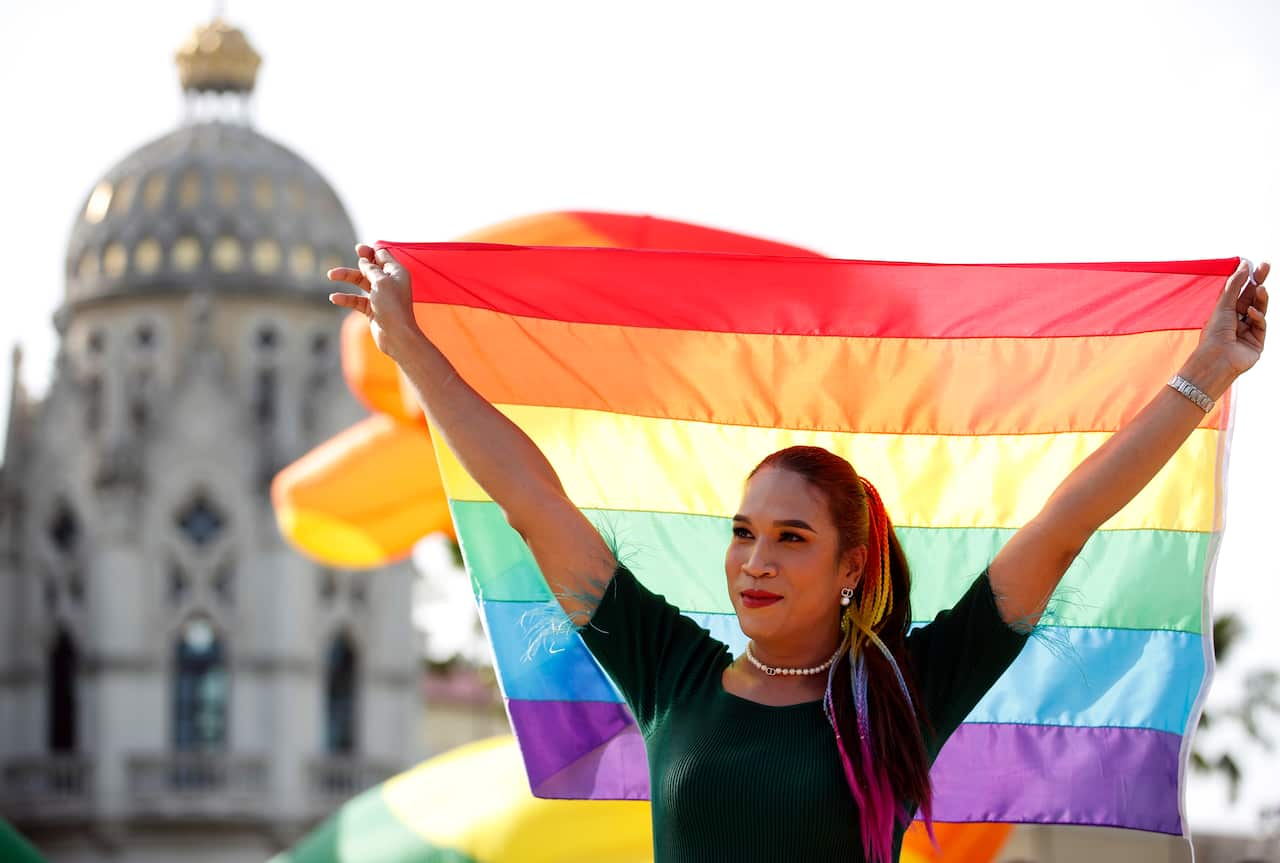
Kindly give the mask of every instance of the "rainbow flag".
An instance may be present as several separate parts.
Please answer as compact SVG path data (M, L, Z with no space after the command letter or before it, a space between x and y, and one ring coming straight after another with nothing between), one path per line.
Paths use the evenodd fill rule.
M451 244L383 243L412 271L417 322L476 388L526 431L552 461L571 497L617 544L639 578L736 651L745 645L724 586L723 556L745 475L765 454L791 444L819 444L845 456L879 488L913 567L913 618L924 623L954 602L1016 528L1028 521L1070 470L1138 412L1187 357L1235 259L1151 264L935 265L704 253ZM1208 587L1219 534L1229 410L1225 397L1148 487L1089 542L1069 572L1040 633L949 741L934 767L937 819L1106 825L1183 834L1181 794L1189 739L1211 668ZM447 494L532 789L541 797L635 799L649 795L643 742L617 691L572 631L552 631L544 624L553 601L530 554L494 504L442 446L438 454Z

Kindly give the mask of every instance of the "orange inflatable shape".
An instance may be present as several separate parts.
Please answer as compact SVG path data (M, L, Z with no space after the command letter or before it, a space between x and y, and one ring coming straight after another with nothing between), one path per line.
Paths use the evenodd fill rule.
M328 565L344 568L371 568L406 555L417 540L435 530L453 531L430 437L423 426L399 422L386 414L376 414L335 436L283 470L273 482L272 495L278 523L285 536L306 555Z
M1013 828L1012 824L1000 823L934 823L934 832L939 846L934 848L921 822L914 822L905 834L899 863L990 863L1004 846Z

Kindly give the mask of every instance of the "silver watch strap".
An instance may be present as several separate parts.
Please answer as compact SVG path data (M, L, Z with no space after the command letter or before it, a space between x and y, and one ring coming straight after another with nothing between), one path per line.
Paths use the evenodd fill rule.
M1197 405L1207 414L1213 409L1215 402L1208 395L1195 385L1179 375L1175 375L1168 383L1169 386Z

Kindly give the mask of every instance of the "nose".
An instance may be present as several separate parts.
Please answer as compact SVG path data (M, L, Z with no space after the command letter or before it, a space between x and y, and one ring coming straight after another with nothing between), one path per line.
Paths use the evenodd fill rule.
M750 554L742 565L742 572L754 578L775 577L777 569L775 564L768 559L766 543L756 542L753 546Z

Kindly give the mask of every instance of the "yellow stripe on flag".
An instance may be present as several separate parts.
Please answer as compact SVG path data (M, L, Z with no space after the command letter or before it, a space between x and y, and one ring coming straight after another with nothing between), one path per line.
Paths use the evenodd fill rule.
M763 457L776 450L802 444L822 446L846 458L879 489L895 525L919 527L1019 527L1032 519L1069 471L1106 441L1111 433L1096 432L1031 435L954 436L860 434L783 430L648 418L577 409L500 405L500 409L527 433L551 461L571 498L580 507L730 516L736 512L746 475ZM1148 486L1103 529L1214 531L1214 499L1218 430L1198 428ZM446 492L453 500L484 501L490 499L442 445L439 454Z

